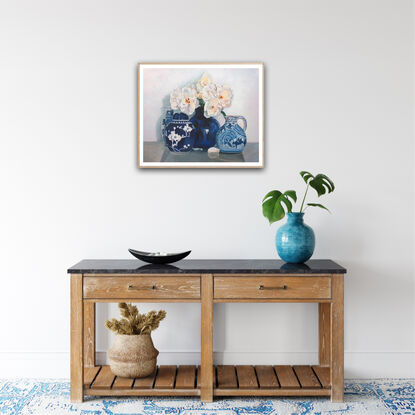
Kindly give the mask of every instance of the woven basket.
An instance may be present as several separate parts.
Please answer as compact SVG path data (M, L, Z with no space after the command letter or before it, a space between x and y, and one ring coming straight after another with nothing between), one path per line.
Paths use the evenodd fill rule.
M134 335L125 335L117 334L111 347L107 352L111 370L115 376L127 378L140 378L148 376L156 370L158 351L154 346L150 334Z

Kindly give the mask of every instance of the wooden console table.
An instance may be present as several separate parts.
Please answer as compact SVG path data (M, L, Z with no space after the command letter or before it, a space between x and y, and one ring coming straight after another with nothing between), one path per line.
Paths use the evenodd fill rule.
M169 266L147 265L138 260L84 260L69 269L71 286L71 402L82 402L84 395L107 396L200 396L202 401L212 401L214 396L330 396L333 402L342 402L344 391L344 327L343 316L344 300L343 279L346 269L329 260L312 260L300 265L286 264L279 260L184 260ZM122 301L141 302L201 302L201 366L159 366L152 376L142 379L115 378L108 366L98 366L95 362L95 303L100 302L118 302ZM282 365L272 366L226 365L214 366L213 361L213 304L221 302L318 302L319 318L319 364L314 366L294 366Z

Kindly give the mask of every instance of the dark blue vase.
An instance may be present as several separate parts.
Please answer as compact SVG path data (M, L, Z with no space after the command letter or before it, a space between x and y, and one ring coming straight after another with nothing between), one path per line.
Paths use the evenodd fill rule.
M302 263L310 259L314 251L315 245L315 236L312 228L304 223L303 220L304 213L296 212L287 213L287 222L278 229L276 236L276 245L277 251L281 259L288 263Z
M198 107L195 112L195 114L190 120L194 126L196 130L194 148L198 148L206 150L216 145L216 135L220 127L219 123L216 119L212 118L206 118L204 115L204 107Z

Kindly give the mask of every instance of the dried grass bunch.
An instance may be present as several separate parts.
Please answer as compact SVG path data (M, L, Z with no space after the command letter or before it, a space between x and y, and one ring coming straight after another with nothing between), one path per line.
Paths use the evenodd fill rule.
M131 304L123 303L119 303L118 305L121 315L123 318L119 320L116 319L108 320L104 323L106 327L118 334L129 335L149 334L154 330L158 328L160 323L166 316L166 311L162 310L158 311L153 310L145 314L140 314L137 307Z

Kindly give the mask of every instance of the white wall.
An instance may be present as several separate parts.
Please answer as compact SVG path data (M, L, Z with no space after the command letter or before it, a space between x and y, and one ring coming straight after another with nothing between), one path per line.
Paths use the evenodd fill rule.
M303 188L298 171L326 172L337 184L336 192L325 201L334 214L310 210L305 217L317 234L316 258L333 258L348 268L345 286L345 331L346 373L347 377L411 376L414 368L414 253L413 41L412 1L376 0L312 1L211 1L198 8L196 1L29 1L0 2L0 235L1 269L0 310L1 319L0 376L68 376L69 320L69 280L65 269L83 258L128 258L127 248L171 250L193 249L192 258L275 258L274 237L278 224L270 228L261 213L260 199L269 189ZM137 165L137 63L141 61L264 61L266 90L265 168L261 170L138 170ZM215 306L215 347L217 360L261 363L315 361L317 346L315 304L236 304ZM199 346L199 305L165 305L169 318L153 336L165 362L197 361ZM187 221L172 224L166 209L188 210ZM100 326L98 347L102 352L108 345L109 335ZM116 310L105 305L98 310L99 318L116 314Z

